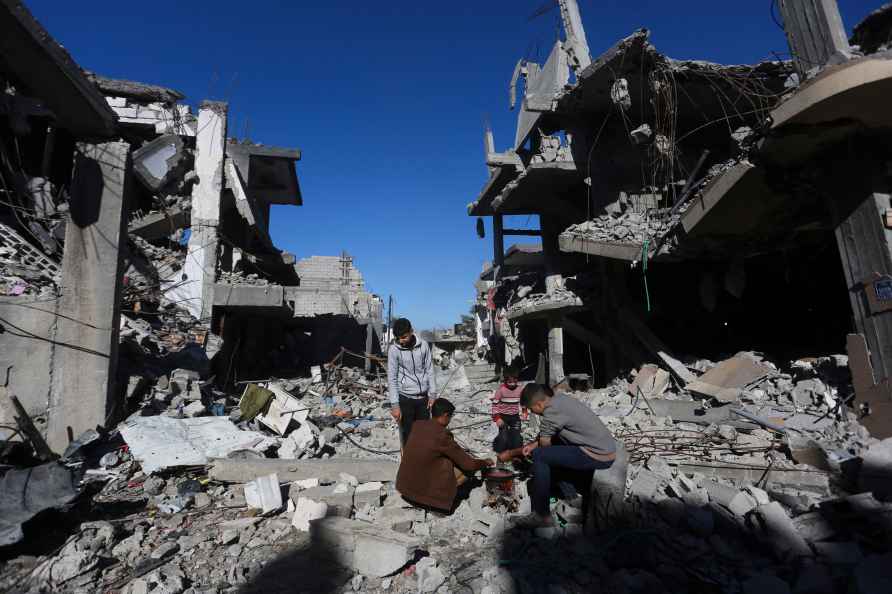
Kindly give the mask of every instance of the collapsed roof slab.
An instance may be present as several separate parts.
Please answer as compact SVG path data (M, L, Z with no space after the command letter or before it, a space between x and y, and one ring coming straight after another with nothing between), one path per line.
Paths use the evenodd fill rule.
M655 84L670 84L676 87L671 94L671 104L664 107L673 109L676 119L677 135L680 139L686 134L697 134L701 137L723 135L718 141L727 137L726 122L733 126L756 125L779 99L788 76L793 72L792 62L768 61L753 65L724 65L703 61L672 59L660 53L649 42L649 31L642 29L619 41L595 60L579 74L577 81L557 97L557 116L550 121L565 129L583 116L598 121L617 109L611 94L612 85L619 79L626 79L631 105L629 112L633 127L646 122L653 124L655 117Z
M518 169L514 164L509 166L501 166L493 168L490 177L476 200L468 205L468 212L469 216L492 216L496 214L492 205L493 200L498 197L507 184L516 179L522 169Z
M578 253L628 261L640 260L643 253L643 244L628 242L630 243L598 241L576 233L565 231L559 235L559 247L562 252Z
M533 244L512 244L506 252L500 277L509 276L523 270L535 270L544 268L544 258L541 244L537 243ZM489 265L481 274L479 278L482 280L493 280L493 267Z
M159 137L136 150L132 155L134 171L142 183L152 192L158 192L169 180L179 164L185 156L182 139L177 135L168 134Z
M508 306L506 314L508 319L513 320L522 318L529 319L540 317L550 317L558 314L567 315L587 308L582 300L576 295L568 291L552 294L542 294L528 297Z
M855 119L869 127L887 127L892 125L892 113L889 109L888 99L892 94L892 51L887 51L826 68L818 76L804 84L788 99L777 106L772 113L772 131L787 125L819 124L845 118Z
M128 233L141 237L146 240L151 241L171 236L179 229L190 227L191 210L181 208L177 204L165 210L150 213L128 224Z
M239 285L224 283L216 283L214 287L214 299L213 306L218 307L281 308L285 308L284 293L284 287L276 285Z
M267 204L290 205L302 206L302 198L294 163L302 158L300 150L243 143L229 142L227 146L227 153L234 163L242 179L246 181L246 192L257 200Z
M71 57L39 23L21 1L14 0L0 0L0 71L10 72L28 88L18 90L38 97L54 112L58 124L78 136L84 137L107 138L114 134L117 118L102 95L87 78Z
M159 102L164 103L172 103L184 99L185 95L179 91L169 88L130 80L109 78L92 72L84 72L89 80L104 94L108 96L123 97L145 103Z
M889 108L889 99L892 95L892 50L850 61L840 65L825 68L820 74L803 85L798 91L771 111L772 127L760 153L763 158L775 164L788 165L805 161L829 143L858 129L892 129L892 112Z
M571 161L555 161L530 164L517 178L505 186L501 193L493 200L492 207L498 214L533 214L548 210L553 206L554 198L581 186L582 180L575 163Z

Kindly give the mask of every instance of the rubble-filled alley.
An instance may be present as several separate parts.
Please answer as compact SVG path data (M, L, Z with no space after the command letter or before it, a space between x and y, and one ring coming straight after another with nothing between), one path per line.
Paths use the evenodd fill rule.
M562 29L545 62L518 60L511 83L510 106L518 109L516 138L498 153L492 129L484 132L487 183L467 208L480 236L492 235L492 259L474 280L472 309L448 331L414 329L369 289L351 254L299 257L273 245L270 222L275 206L301 207L300 150L235 138L227 102L204 100L194 110L178 90L84 71L19 0L0 0L0 412L0 591L185 594L271 592L529 592L878 594L892 591L892 208L891 196L892 3L865 16L848 39L835 0L778 0L777 5L793 59L734 66L669 58L639 29L592 58L577 0L557 0ZM458 494L449 512L403 498L397 486L406 449L421 442L402 435L407 396L417 395L465 456L496 467L453 477ZM530 446L550 449L552 416L530 404L547 393L600 418L616 447L594 472L567 473L547 494L548 521L535 526L537 458ZM523 447L494 451L515 405ZM419 392L405 392L397 378L406 356ZM505 227L517 216L538 218L538 229ZM529 236L535 241L505 246L505 236ZM442 398L455 407L438 417Z

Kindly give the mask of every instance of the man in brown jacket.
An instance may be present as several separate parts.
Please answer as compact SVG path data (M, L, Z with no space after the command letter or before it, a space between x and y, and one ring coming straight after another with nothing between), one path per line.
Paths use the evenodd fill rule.
M446 430L455 409L454 405L446 399L440 398L433 402L431 409L431 419L416 421L404 448L396 482L396 490L409 502L445 511L452 511L458 485L456 467L466 473L495 465L492 459L475 459L468 455L454 440L451 433Z

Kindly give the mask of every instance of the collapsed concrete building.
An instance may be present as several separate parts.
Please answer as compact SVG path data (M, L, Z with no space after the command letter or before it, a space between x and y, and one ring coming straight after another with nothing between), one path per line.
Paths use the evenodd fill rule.
M574 373L590 374L602 386L621 371L658 357L683 385L692 380L672 353L717 357L752 348L786 360L832 352L848 352L864 423L879 436L892 435L892 397L887 388L890 365L888 299L891 261L889 239L889 112L885 105L892 78L888 39L888 6L867 18L848 41L835 2L788 1L779 3L793 61L728 66L666 57L653 46L645 29L632 33L592 60L579 49L588 47L577 9L562 10L565 38L556 42L544 65L522 60L516 66L510 89L511 106L518 105L517 132L508 150L496 153L492 131L485 131L485 154L490 176L479 196L468 207L469 216L492 218L493 268L478 300L478 312L493 319L489 326L519 343L513 354L535 367L537 354L548 358L548 379L553 386ZM504 236L540 235L542 260L514 265L504 247ZM539 230L505 229L503 216L539 215Z
M192 369L223 387L256 373L308 372L310 366L329 360L344 347L363 352L380 352L382 300L366 291L351 261L313 274L294 255L275 248L268 229L273 205L301 206L303 200L295 168L301 151L228 138L228 106L225 102L203 101L195 114L177 90L132 81L111 79L82 70L20 2L5 0L0 4L0 179L0 362L10 395L15 394L56 453L85 431L108 426L126 414L126 399L141 382L176 368ZM1 421L12 423L12 414L3 403Z

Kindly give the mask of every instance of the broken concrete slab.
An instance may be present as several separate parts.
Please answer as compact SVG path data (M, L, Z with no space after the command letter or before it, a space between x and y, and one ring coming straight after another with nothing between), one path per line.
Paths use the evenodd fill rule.
M171 180L173 174L184 157L183 142L179 135L167 134L154 139L133 152L133 162L134 172L139 180L152 192L157 192L167 183Z
M128 445L132 454L140 463L144 473L149 474L161 469L179 466L205 465L213 458L224 457L237 450L245 449L261 452L275 444L275 439L257 432L241 430L225 417L205 417L181 419L164 416L144 417L134 416L119 425L122 436ZM258 473L237 482L247 482L257 477L275 473L274 469L267 472Z
M625 497L626 486L628 471L628 452L621 440L617 440L615 462L608 468L594 472L591 487L591 506L587 518L587 526L592 529L605 529L623 521L627 508ZM524 498L520 501L529 504L529 498Z
M310 531L314 545L327 550L339 563L361 574L372 577L383 577L394 574L409 562L420 543L418 539L390 530L370 525L364 522L337 517L329 517L311 522Z
M258 477L276 472L281 482L289 482L308 479L328 479L331 483L337 480L341 472L352 474L361 482L391 482L395 480L398 467L397 463L387 460L366 460L343 458L316 459L295 461L270 459L254 460L234 460L221 458L212 460L209 475L214 480L225 482L244 483Z
M689 391L705 396L712 397L721 402L734 402L738 400L743 390L754 383L768 376L774 372L772 368L756 360L753 356L746 353L740 353L720 363L686 386Z
M348 518L351 516L354 504L354 488L342 483L337 485L331 485L314 487L289 493L289 495L296 504L298 499L303 498L318 502L324 502L327 506L329 516L338 516Z
M804 538L800 535L792 521L783 508L779 503L773 501L767 504L758 506L753 512L762 538L771 545L778 557L782 559L812 556L812 552Z
M661 396L668 386L670 381L670 374L656 365L652 364L646 364L641 367L629 389L629 393L633 396L637 396L639 388L646 398L652 398Z
M358 509L365 505L379 506L381 502L383 483L375 481L358 485L355 489L353 495L353 504Z
M326 517L328 513L328 507L326 503L321 501L315 501L306 497L298 497L295 501L295 510L292 519L292 526L298 530L309 533L312 522Z
M282 499L282 494L277 475L275 473L265 476L259 477L245 484L244 491L245 500L249 508L261 509L264 514L268 514L281 509L283 504Z

